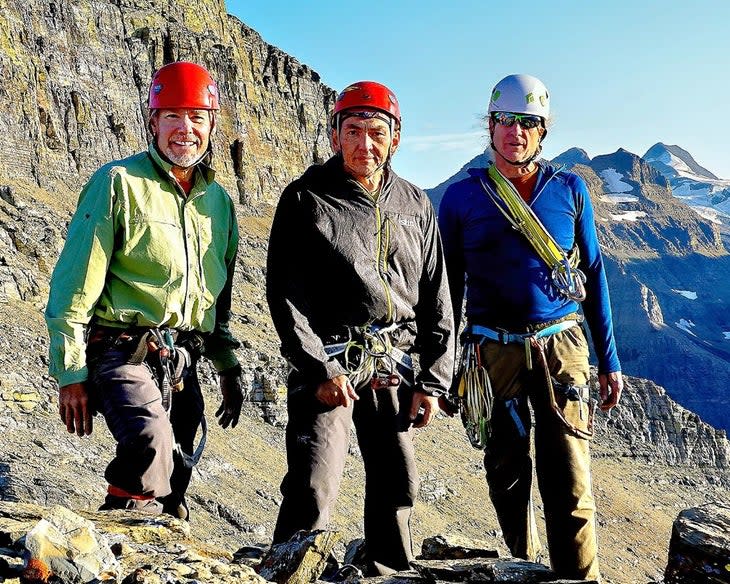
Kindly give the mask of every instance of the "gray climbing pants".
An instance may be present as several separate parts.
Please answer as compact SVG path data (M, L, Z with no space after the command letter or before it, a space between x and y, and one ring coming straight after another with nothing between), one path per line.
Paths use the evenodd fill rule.
M355 387L360 397L351 407L329 407L319 402L314 395L315 387L301 383L297 371L290 375L288 405L289 420L286 432L288 471L281 485L283 498L273 539L274 543L286 542L297 530L323 529L327 527L339 490L349 444L350 426L354 423L366 474L364 519L365 546L368 568L371 573L386 574L409 568L409 562L413 559L410 520L419 487L409 416L413 392L404 382L398 388L371 389L368 378Z
M203 416L203 401L197 377L195 358L183 373L184 387L182 391L172 393L170 417L162 406L161 393L151 367L145 362L138 364L129 364L130 348L111 346L89 361L90 373L93 384L93 398L99 411L103 414L110 431L117 442L116 455L106 468L105 477L110 485L132 494L161 499L165 507L175 508L183 499L191 478L192 469L186 468L178 456L173 456L174 438L186 453L192 454L195 436Z

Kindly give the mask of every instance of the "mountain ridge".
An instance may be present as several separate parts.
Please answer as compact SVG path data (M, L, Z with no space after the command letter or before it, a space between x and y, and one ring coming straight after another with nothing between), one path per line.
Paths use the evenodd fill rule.
M663 174L673 176L677 176L681 170L676 166L669 164L673 159L677 159L684 163L689 171L696 176L713 180L722 180L714 174L697 163L690 153L677 145L668 145L660 142L655 144L646 151L642 157L649 162L664 162L664 169Z

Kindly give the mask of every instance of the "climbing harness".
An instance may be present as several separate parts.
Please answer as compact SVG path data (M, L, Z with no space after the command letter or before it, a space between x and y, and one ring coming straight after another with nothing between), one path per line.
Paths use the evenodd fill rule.
M580 315L571 315L565 319L526 333L510 333L503 329L494 329L479 325L468 325L464 333L466 340L462 354L462 364L464 360L464 353L468 357L473 350L479 355L479 346L486 340L507 344L515 343L524 345L527 370L533 369L532 350L536 352L545 375L545 383L551 409L568 430L577 437L589 440L594 437L594 419L596 400L589 397L589 385L569 384L561 383L550 374L545 347L547 338L581 324ZM556 390L563 394L568 401L578 401L581 421L587 416L587 430L580 429L567 420L556 398ZM481 411L468 400L461 399L462 418L480 420ZM506 404L521 436L526 436L526 432L516 410L516 403L509 404L509 399ZM481 382L481 387L492 389L485 369L486 382ZM478 448L483 448L480 441L472 440L473 445ZM461 382L458 392L461 398ZM472 345L476 349L468 349ZM491 418L491 408L489 412Z
M567 329L578 324L578 319L568 319L530 333L510 333L503 329L493 329L479 325L469 325L464 332L465 343L463 344L461 358L457 375L459 379L458 392L462 421L472 446L479 449L484 449L491 432L490 422L494 405L494 396L487 369L483 364L481 358L481 346L485 340L492 340L503 344L512 343L524 344L527 367L532 370L532 356L531 345L532 339L545 337ZM526 436L527 434L517 412L517 404L516 400L506 400L505 404L521 436Z
M542 328L533 332L523 333L510 333L503 329L493 329L479 325L470 325L467 329L469 334L485 339L496 341L502 344L508 344L515 343L524 345L525 351L526 364L528 369L532 370L532 353L531 348L533 339L541 339L561 332L580 324L577 314L574 318L569 318Z
M171 414L172 394L184 390L184 372L193 362L193 355L199 354L202 349L204 341L203 337L197 333L180 331L166 327L154 327L138 329L116 329L108 327L96 327L89 340L89 344L103 342L105 347L134 347L127 360L127 364L136 365L147 364L160 390L163 409L169 418ZM200 461L207 439L207 423L204 415L201 420L201 438L192 455L185 453L180 444L176 441L172 451L181 458L185 467L192 468Z
M473 447L480 449L484 449L491 432L490 422L494 403L494 397L487 370L482 365L479 341L469 340L463 346L457 375L459 379L457 395L460 403L461 418L469 440Z
M522 198L508 179L493 164L486 170L496 186L496 194L480 179L484 190L499 210L514 228L524 236L551 271L551 280L554 287L561 295L578 302L582 302L586 296L585 284L586 278L582 271L577 268L580 259L577 245L567 254L555 241L542 224L531 208Z
M402 383L410 385L410 381L398 373L397 367L401 366L409 370L413 371L413 362L410 355L393 346L390 334L402 325L394 323L385 327L371 324L358 327L348 327L348 340L343 342L325 345L325 352L330 357L342 355L342 362L352 383L356 378L370 376L370 387L375 390L398 386Z

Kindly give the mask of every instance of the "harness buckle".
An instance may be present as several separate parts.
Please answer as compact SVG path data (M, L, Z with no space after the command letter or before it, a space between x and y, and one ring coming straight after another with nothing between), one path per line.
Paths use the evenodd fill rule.
M499 341L502 344L507 345L509 342L510 332L503 328L495 328L494 330L497 332Z

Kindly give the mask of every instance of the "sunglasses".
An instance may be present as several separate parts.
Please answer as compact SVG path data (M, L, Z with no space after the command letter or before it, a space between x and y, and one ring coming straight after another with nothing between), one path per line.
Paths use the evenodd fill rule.
M492 119L499 124L506 127L510 127L517 123L524 129L527 130L543 126L543 119L539 116L534 115L510 113L506 112L496 112L492 114Z

